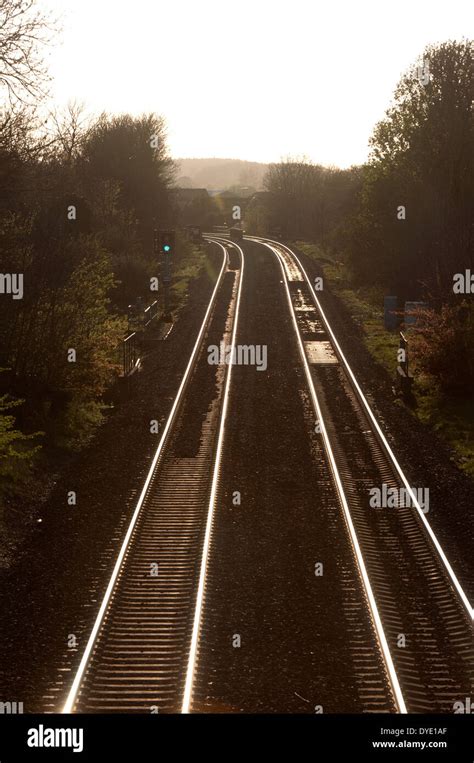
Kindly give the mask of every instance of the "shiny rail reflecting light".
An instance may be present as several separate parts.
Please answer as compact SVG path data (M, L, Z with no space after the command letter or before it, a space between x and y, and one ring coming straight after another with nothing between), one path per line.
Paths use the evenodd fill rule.
M189 713L191 703L199 634L204 596L206 575L211 535L215 509L217 490L220 472L230 387L232 372L232 363L228 363L225 386L219 426L219 431L209 503L200 573L198 590L193 621L193 627L183 699L182 713ZM244 256L242 248L234 243L233 246L239 251L241 259L241 266L237 298L233 320L231 342L231 358L235 346L244 270ZM208 239L217 241L219 239Z
M396 704L401 714L407 713L407 709L390 651L361 550L336 462L325 424L298 326L288 284L284 261L277 247L273 246L269 243L262 241L278 258L281 268L289 307L310 393L317 418L319 422L326 451L343 510L364 588L367 598L371 615L386 667Z
M188 363L154 456L144 485L126 533L104 596L76 674L67 698L62 710L63 713L72 713L79 689L93 650L99 630L106 614L123 561L126 554L132 533L136 524L150 483L166 442L188 382L203 338L206 330L213 305L226 268L227 258L226 248L219 242L223 252L222 266L213 291L199 332Z
M390 460L402 481L431 540L434 545L454 588L470 618L474 621L474 608L471 604L433 530L420 506L419 502L402 469L383 433L376 419L366 398L363 393L349 364L339 345L309 278L298 256L288 247L279 242L258 237L249 237L256 241L283 248L297 263L309 287L312 296L321 316L326 329L345 369L348 374L360 400L363 405Z

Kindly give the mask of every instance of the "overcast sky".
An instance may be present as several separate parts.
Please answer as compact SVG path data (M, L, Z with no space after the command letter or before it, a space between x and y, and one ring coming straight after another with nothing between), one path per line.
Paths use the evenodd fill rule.
M84 102L90 112L158 112L166 117L171 154L176 157L227 157L276 162L283 156L306 156L315 161L345 167L366 160L371 129L384 114L401 73L419 58L426 44L473 36L473 0L358 0L165 0L39 0L39 4L61 15L63 29L48 57L56 106L74 99Z

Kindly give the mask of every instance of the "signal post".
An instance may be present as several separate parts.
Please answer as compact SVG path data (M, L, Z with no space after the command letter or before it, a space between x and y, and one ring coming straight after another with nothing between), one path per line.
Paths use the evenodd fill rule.
M171 282L172 274L172 261L175 245L175 231L169 229L165 230L154 230L154 252L159 256L160 264L160 275L164 291L164 318L167 319L170 313L169 296L169 286Z

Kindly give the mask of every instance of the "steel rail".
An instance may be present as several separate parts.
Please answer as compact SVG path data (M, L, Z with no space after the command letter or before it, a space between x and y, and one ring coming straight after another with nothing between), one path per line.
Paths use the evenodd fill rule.
M308 385L316 416L320 426L325 449L330 465L339 499L341 503L359 571L376 634L395 701L400 713L407 714L407 709L379 612L354 525L352 519L348 503L320 406L297 321L293 304L290 293L283 260L277 248L266 242L262 242L275 254L281 267L288 304Z
M278 246L285 250L296 262L307 283L316 306L320 314L326 330L341 362L348 375L358 399L362 404L374 428L380 442L388 458L404 485L411 499L421 521L439 556L453 586L463 606L472 620L474 619L474 610L429 522L421 508L417 498L390 446L358 382L336 338L309 278L298 256L287 246L271 239L256 237L247 237L253 240L265 243L269 246Z
M210 494L199 580L193 623L191 646L189 655L182 709L182 713L189 714L191 705L199 635L205 591L205 583L212 529L215 512L218 483L220 474L227 413L232 371L232 362L228 364L219 425L218 439ZM230 358L233 358L237 330L244 270L244 254L242 248L235 243L232 245L238 250L241 258L241 269L232 329Z
M175 421L178 410L183 397L198 355L216 297L225 272L228 256L226 248L222 243L216 240L217 244L222 248L223 256L221 268L209 302L189 360L169 414L161 437L153 458L142 490L126 532L104 595L88 640L65 703L62 709L63 714L73 712L77 696L96 642L97 637L113 595L115 585L128 549L131 536L139 518L144 500L149 486L160 458L165 449L169 434Z

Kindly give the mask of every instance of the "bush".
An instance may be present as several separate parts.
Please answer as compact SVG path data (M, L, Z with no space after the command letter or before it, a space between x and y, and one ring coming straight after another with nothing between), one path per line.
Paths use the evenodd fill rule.
M418 368L436 379L442 391L471 391L474 381L474 306L464 302L458 306L444 305L439 313L432 310L421 310L416 312L419 317L418 327L414 328L414 335L411 341L411 346Z
M34 455L40 446L31 445L31 441L41 433L36 433L27 435L14 428L15 422L15 417L7 412L23 403L23 400L16 400L7 395L2 395L0 399L0 487L3 488L9 484L16 482L30 468Z
M92 400L82 400L75 398L67 404L63 413L59 416L55 422L54 440L56 445L71 451L79 451L90 443L93 437L97 428L103 423L105 417L103 411L108 407L100 401Z

